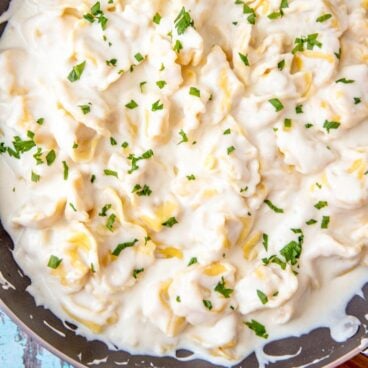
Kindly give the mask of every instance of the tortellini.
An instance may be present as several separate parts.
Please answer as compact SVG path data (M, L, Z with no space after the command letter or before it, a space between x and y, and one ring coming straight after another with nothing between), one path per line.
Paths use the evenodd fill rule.
M346 284L353 291L367 267L368 221L368 86L367 1L324 0L252 1L214 0L105 0L12 0L8 25L0 43L0 219L15 242L14 257L32 282L28 289L38 304L51 309L58 316L77 325L79 333L132 353L175 356L177 350L189 350L217 365L234 366L256 349L259 358L263 345L274 339L303 334L316 326L321 294L333 308L348 298Z

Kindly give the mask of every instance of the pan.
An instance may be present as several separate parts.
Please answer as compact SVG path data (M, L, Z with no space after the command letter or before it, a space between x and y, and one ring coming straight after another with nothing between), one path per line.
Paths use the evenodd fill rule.
M217 367L203 360L179 360L169 357L133 356L126 352L119 350L110 350L104 343L97 341L89 341L85 338L75 333L76 326L67 322L63 322L48 310L41 306L37 306L33 298L26 290L31 280L25 276L15 261L12 254L13 244L11 239L4 229L0 220L0 308L8 314L21 328L45 347L65 361L79 368L94 366L101 368L118 368L122 366L141 368L151 367L160 368L215 368ZM361 324L356 334L343 343L338 343L331 338L328 328L319 328L299 337L291 337L269 343L264 349L265 353L274 357L273 362L268 364L266 368L283 368L306 367L315 368L324 367L331 368L343 363L359 353L368 346L368 322L366 318L368 314L368 282L359 294L352 298L346 309L347 314L357 317ZM255 368L259 365L254 352L235 368ZM0 15L8 8L10 0L0 0ZM177 351L178 358L187 358L190 352ZM0 29L0 36L6 26L2 25ZM280 360L276 358L286 356L290 358Z

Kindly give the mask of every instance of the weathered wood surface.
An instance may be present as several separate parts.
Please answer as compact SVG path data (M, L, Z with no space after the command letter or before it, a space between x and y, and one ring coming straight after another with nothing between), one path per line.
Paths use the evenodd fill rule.
M0 368L73 368L69 364L65 363L43 348L21 330L0 310Z

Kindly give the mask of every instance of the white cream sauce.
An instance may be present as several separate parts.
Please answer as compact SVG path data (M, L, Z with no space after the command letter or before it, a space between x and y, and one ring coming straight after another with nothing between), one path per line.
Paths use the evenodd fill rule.
M264 344L279 338L301 335L319 326L330 326L332 338L342 342L356 333L358 320L345 314L346 303L367 282L368 196L368 34L367 1L332 0L247 1L246 5L229 0L132 1L14 0L6 17L10 21L0 43L0 211L2 223L15 241L14 257L32 281L29 291L39 305L46 306L62 319L77 324L79 334L134 353L175 356L176 349L188 349L194 353L189 359L198 357L227 366L237 363L255 350L261 365L280 359L263 353Z

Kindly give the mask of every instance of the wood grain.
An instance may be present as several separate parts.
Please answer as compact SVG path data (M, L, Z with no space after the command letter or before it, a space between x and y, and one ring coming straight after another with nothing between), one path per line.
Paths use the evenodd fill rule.
M348 362L340 366L339 368L367 368L368 366L368 357L362 354L361 354L356 357Z

